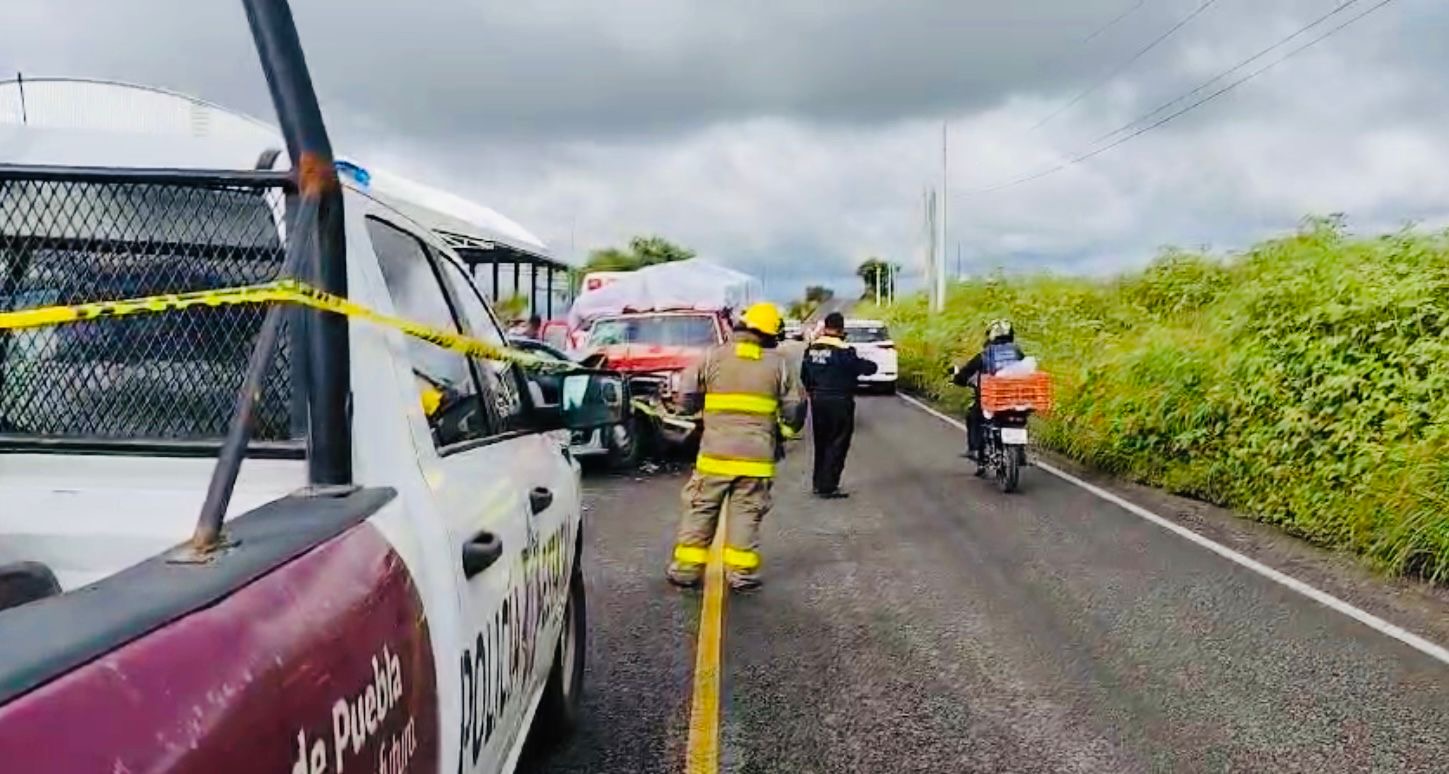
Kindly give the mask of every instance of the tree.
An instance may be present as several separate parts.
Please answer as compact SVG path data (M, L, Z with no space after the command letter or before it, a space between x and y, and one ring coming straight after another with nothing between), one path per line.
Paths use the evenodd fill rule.
M515 294L496 300L493 305L495 314L507 324L523 318L529 307L529 298L522 294Z
M857 269L856 273L862 280L864 284L863 299L875 299L878 285L882 298L889 296L894 275L900 270L900 266L894 266L876 257L870 257L861 263Z
M643 266L687 260L696 257L695 251L675 244L661 237L653 235L649 236L637 236L630 240L630 249Z
M591 252L585 268L590 271L630 271L647 266L685 260L695 257L694 251L676 244L656 235L635 236L630 240L628 248L624 249L613 247L601 248Z
M787 315L793 319L803 320L809 317L825 303L833 299L835 293L832 289L822 286L806 286L803 299L791 302Z
M805 290L804 300L808 303L818 306L834 298L834 291L829 288L821 286L808 286Z
M586 269L594 271L625 271L637 269L640 265L638 259L629 251L611 247L592 251L587 262Z

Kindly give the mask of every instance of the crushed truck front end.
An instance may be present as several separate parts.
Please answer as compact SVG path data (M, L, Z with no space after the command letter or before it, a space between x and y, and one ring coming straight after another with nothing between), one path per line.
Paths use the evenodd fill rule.
M728 324L722 312L688 310L666 311L630 312L599 318L592 323L584 350L588 361L625 374L629 381L634 408L634 426L646 443L657 443L665 452L685 449L698 439L698 418L680 414L674 407L684 371L700 360L709 348L724 342L728 337Z

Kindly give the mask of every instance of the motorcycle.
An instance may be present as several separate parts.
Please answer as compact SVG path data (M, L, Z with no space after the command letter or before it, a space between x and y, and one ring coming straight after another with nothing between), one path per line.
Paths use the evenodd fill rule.
M1018 491L1021 468L1029 464L1026 452L1028 441L1028 420L1033 411L1029 407L1024 410L1010 410L992 413L983 409L983 414L986 420L983 425L984 461L987 472L993 476L1003 493L1012 493Z
M985 468L995 479L1003 493L1015 493L1019 487L1021 468L1029 464L1026 452L1029 439L1028 426L1030 417L1038 411L1049 413L1052 406L1052 394L1050 378L1045 373L1033 372L1028 374L1005 376L985 376L981 382Z

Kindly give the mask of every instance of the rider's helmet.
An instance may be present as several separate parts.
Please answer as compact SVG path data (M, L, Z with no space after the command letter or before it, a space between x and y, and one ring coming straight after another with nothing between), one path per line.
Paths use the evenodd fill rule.
M760 302L749 307L743 314L740 321L742 327L754 331L771 339L778 338L783 328L783 322L781 314L774 304L767 302Z
M1014 331L1011 322L1005 319L999 319L991 322L987 327L986 336L987 343L1008 342L1014 340Z

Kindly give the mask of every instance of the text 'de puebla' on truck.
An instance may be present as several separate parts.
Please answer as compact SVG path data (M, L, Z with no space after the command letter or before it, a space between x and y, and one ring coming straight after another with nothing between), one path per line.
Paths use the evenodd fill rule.
M560 737L578 721L586 625L578 467L557 432L620 423L630 396L618 375L568 367L549 402L530 374L540 363L506 347L497 321L451 251L426 229L370 197L359 180L339 180L284 1L254 0L246 4L285 131L292 171L188 171L195 143L169 143L163 165L154 140L0 126L0 381L0 720L0 769L19 772L505 772L513 769L528 733ZM98 147L116 162L94 167Z
M690 260L652 266L618 276L602 288L580 295L570 312L570 325L584 332L577 356L583 363L624 373L629 383L634 411L628 426L635 440L631 448L636 456L649 448L678 449L697 441L698 418L679 414L674 408L683 372L711 347L728 340L732 315L762 296L758 279L699 258Z

